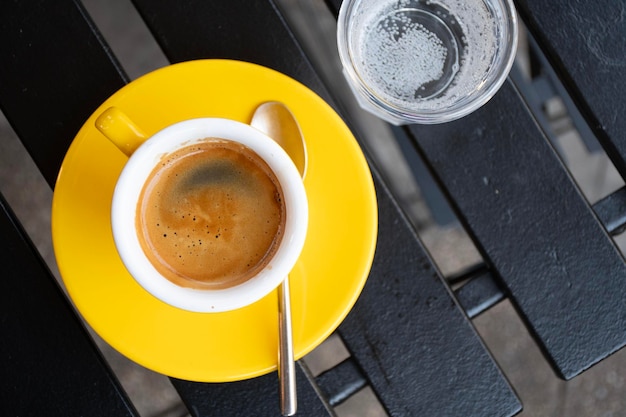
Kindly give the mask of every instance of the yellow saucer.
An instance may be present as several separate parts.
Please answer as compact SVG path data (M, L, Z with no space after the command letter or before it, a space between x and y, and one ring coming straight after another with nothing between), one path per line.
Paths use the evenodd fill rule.
M65 158L55 188L52 211L52 233L55 252L61 274L71 298L82 315L100 336L128 358L154 371L181 379L206 382L226 382L254 377L277 369L277 299L276 291L253 305L226 313L193 313L172 307L156 299L140 287L126 271L114 247L109 216L114 185L126 161L125 156L94 128L95 118L107 107L117 106L149 135L177 121L198 117L224 117L248 123L256 107L263 102L274 100L285 102L298 120L306 140L309 162L305 184L310 206L309 230L303 252L290 277L292 300L295 356L300 358L317 346L334 331L355 303L368 276L375 250L377 231L377 208L374 186L366 160L351 133L336 113L315 93L287 76L266 68L244 62L221 60L200 60L170 66L146 75L122 88L98 108L78 133Z

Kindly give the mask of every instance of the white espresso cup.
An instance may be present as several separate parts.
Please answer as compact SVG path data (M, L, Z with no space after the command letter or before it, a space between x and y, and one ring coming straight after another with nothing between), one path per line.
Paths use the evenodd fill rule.
M303 248L308 224L308 207L306 195L300 174L287 153L272 139L249 125L232 120L219 118L200 118L181 121L163 129L147 139L140 129L118 108L109 108L96 120L96 127L129 157L117 181L112 202L111 221L114 241L120 257L130 274L146 291L169 305L194 312L221 312L244 307L261 299L277 287L293 268ZM178 273L174 264L165 261L160 265L160 258L183 256L165 252L166 250L141 231L153 226L143 226L140 219L148 216L144 196L146 183L154 180L157 167L167 162L168 158L193 146L208 147L204 152L209 152L214 143L231 143L237 149L244 147L259 157L273 173L273 180L278 182L280 192L275 200L283 202L276 236L272 240L273 249L261 257L254 270L244 278L231 284L224 282L215 285L203 282L185 281L188 277L184 276L173 279L169 275ZM205 252L195 253L196 258L206 255L207 270L218 271L222 256L209 258L206 247L212 242L197 240L195 244L205 243ZM242 236L230 236L224 225L219 230L210 230L206 218L207 238L235 239ZM188 243L172 229L162 232L182 244ZM208 206L219 205L210 193L204 197ZM243 245L230 251L234 256L244 252ZM200 213L188 213L194 216L214 217ZM234 210L231 217L245 217ZM234 225L231 230L248 230ZM166 193L168 185L159 185ZM246 200L257 201L252 197L246 196ZM255 215L253 219L256 225L259 216ZM170 248L179 246L175 242ZM201 212L206 207L198 207Z

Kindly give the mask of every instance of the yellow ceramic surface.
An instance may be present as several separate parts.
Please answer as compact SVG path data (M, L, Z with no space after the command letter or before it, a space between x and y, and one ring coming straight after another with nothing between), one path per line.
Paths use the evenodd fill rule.
M197 117L224 117L248 123L256 107L264 101L278 100L286 103L298 120L306 140L309 162L305 185L310 207L309 230L303 252L290 277L292 300L295 355L298 359L313 349L335 330L353 306L368 276L375 249L377 230L377 207L372 178L363 154L351 133L336 113L319 97L301 84L278 72L249 63L221 60L202 60L173 65L153 72L127 85L102 104L79 131L64 160L54 192L52 216L52 235L59 268L69 293L78 310L101 337L127 357L152 370L181 379L208 382L222 382L249 378L276 370L278 338L277 298L275 292L251 306L225 313L193 313L172 307L156 299L140 287L127 272L116 252L110 226L110 208L115 182L128 158L95 129L94 121L109 106L120 107L148 136L177 121Z

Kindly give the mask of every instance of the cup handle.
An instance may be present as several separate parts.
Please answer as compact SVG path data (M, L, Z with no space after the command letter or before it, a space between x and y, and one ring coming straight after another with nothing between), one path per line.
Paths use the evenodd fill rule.
M110 107L103 112L95 121L95 127L126 155L130 157L135 150L145 141L147 137L141 129L133 123L129 117L119 109L115 107Z

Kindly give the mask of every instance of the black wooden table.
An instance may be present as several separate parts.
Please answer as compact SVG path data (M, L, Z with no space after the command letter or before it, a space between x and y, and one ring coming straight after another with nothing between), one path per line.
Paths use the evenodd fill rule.
M298 367L300 416L321 416L340 399L369 384L390 416L507 416L516 414L523 406L468 320L506 297L511 301L557 374L568 380L620 349L626 342L626 267L611 237L623 230L626 212L626 190L621 190L592 206L587 202L560 161L526 95L521 79L512 74L499 93L484 107L468 117L445 125L404 127L395 132L424 161L484 260L466 275L465 285L452 291L435 266L372 163L379 207L379 240L371 274L359 301L337 331L352 354L350 359L316 379ZM0 415L29 415L133 415L137 414L4 199L0 199L0 271ZM0 1L0 107L51 187L55 182L63 157L80 126L100 103L128 82L128 78L78 0ZM622 75L626 66L626 1L517 0L519 12L545 61L544 70L555 75L621 174L626 174L626 82ZM133 2L171 63L201 58L226 58L254 62L280 71L306 84L345 116L341 103L324 85L272 0L175 1L137 0ZM277 377L272 374L242 382L223 384L206 384L172 380L193 416L277 416ZM327 6L336 14L340 1L329 1Z

